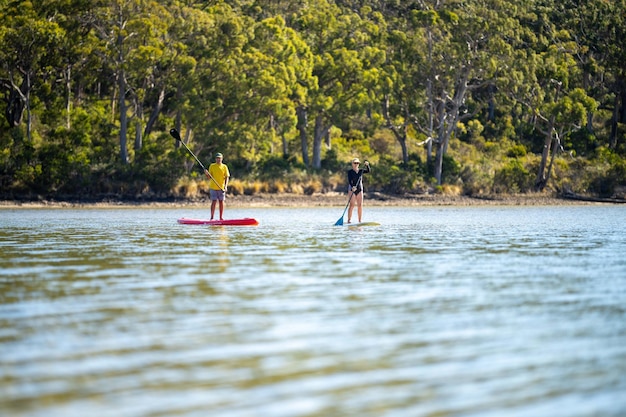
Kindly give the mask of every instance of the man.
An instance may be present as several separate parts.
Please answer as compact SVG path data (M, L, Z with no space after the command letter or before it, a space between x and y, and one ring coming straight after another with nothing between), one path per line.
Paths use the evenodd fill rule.
M211 220L214 219L216 204L219 200L219 219L223 221L224 202L230 175L227 165L222 163L223 157L222 153L217 153L215 157L215 162L211 164L205 174L209 177L210 181L209 189L211 202Z

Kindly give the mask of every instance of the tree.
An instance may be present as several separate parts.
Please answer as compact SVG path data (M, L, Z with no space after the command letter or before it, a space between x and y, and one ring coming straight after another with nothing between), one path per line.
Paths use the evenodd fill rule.
M611 115L608 144L611 149L616 149L624 136L624 129L620 130L620 126L626 125L626 70L624 66L626 54L626 0L607 1L601 0L583 1L577 0L554 3L554 20L556 26L569 32L573 41L577 44L575 57L582 72L582 87L600 102L600 107L611 111ZM592 130L591 113L588 118L588 128Z
M270 127L271 135L280 134L282 141L283 155L288 155L288 147L285 134L297 126L297 106L306 101L309 90L306 86L315 85L315 80L312 75L313 67L313 56L308 46L293 29L286 27L285 21L280 17L264 19L255 26L254 37L250 43L250 50L256 58L252 63L257 76L247 78L251 83L250 88L254 95L252 101L248 101L259 113L256 119Z
M520 82L510 84L508 91L529 110L530 122L544 137L540 160L535 183L535 190L540 191L545 188L549 180L553 161L557 153L563 149L563 137L585 125L587 116L594 112L597 106L594 100L588 96L583 89L575 87L577 80L581 79L580 67L577 65L575 57L579 51L579 45L573 41L570 33L566 30L559 30L550 19L551 7L535 7L535 14L532 18L540 28L532 33L532 47L519 52L512 75Z
M133 115L135 130L134 150L141 149L144 135L148 135L152 129L164 105L166 91L170 86L170 75L175 65L172 60L174 56L172 44L169 37L169 28L171 24L172 18L168 10L154 2L148 4L149 11L143 17L133 21L133 27L128 29L137 33L138 39L135 48L129 50L128 56L127 77L129 93L134 107ZM146 106L150 115L145 121Z
M322 144L333 125L345 127L352 115L364 113L372 101L369 91L378 80L380 73L378 68L384 61L385 54L379 43L381 27L384 22L382 16L368 8L364 8L357 13L350 10L342 10L325 0L311 0L295 21L296 28L307 35L305 39L315 55L315 64L313 75L317 80L316 88L310 90L309 99L306 104L300 103L298 111L304 162L308 161L307 141L304 135L305 123L313 116L313 153L312 166L317 169L321 168L321 158Z
M137 118L141 119L143 111L141 103L145 97L145 88L155 70L159 56L163 54L163 37L167 29L167 14L157 1L149 0L112 0L108 3L102 3L93 9L93 15L90 22L97 35L102 43L101 53L103 62L110 63L115 82L117 88L113 90L113 103L118 102L119 124L120 161L125 165L130 162L127 145L127 136L129 116L128 99L134 93L135 110L139 113ZM139 139L137 145L141 145Z
M5 117L10 127L16 127L21 124L24 112L26 112L26 135L29 143L32 139L32 103L31 94L38 83L43 83L45 78L54 77L54 69L58 67L59 58L56 46L64 35L63 31L57 23L39 15L34 3L17 1L9 3L0 16L1 27L0 32L0 60L2 64L2 72L0 76L0 84L3 90L6 104Z
M401 148L402 160L405 165L409 163L409 152L407 143L409 130L416 121L420 110L419 106L424 74L422 70L424 66L425 54L423 47L424 43L420 42L421 32L416 32L412 26L407 24L406 19L396 19L393 23L393 29L389 31L387 38L386 64L383 68L384 75L379 84L382 108L382 116L385 122L385 126L392 131Z
M243 130L243 125L238 122L243 115L242 104L245 100L244 75L244 48L249 39L249 33L252 27L250 20L238 14L227 4L220 3L202 10L191 7L184 7L180 15L176 15L177 24L181 29L179 53L185 63L186 67L177 69L175 80L177 92L174 104L177 112L177 123L184 125L185 143L194 140L199 148L198 152L206 148L224 150L242 138L238 135Z

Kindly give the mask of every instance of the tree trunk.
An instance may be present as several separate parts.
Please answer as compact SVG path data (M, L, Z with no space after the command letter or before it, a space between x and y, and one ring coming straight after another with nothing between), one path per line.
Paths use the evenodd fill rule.
M125 96L126 87L125 82L125 78L122 70L119 75L118 86L119 84L119 100L120 122L120 159L123 164L128 164L129 160L128 158L127 141L127 127L128 123L127 116L127 110Z
M29 142L32 142L32 116L30 102L31 81L31 77L29 71L25 75L26 86L25 97L25 101L27 121L27 138Z
M626 124L626 79L622 79L619 84L620 86L620 91L619 95L620 97L619 110L618 114L619 116L619 120L618 118L619 123Z
M323 141L330 129L330 127L324 127L323 122L323 117L321 114L316 117L315 121L314 132L313 155L313 168L317 169L321 169L321 150Z
M619 108L620 104L619 95L615 93L613 114L611 120L611 127L609 141L609 147L614 150L617 146L618 127L619 113Z
M464 67L459 77L455 93L452 99L441 100L439 114L440 114L439 129L436 154L434 174L438 185L442 185L443 163L443 158L447 151L449 142L452 135L456 129L457 122L459 121L459 111L467 93L469 74L470 70L469 67Z
M409 115L407 114L401 129L395 126L392 121L389 114L389 97L387 94L384 99L382 105L383 109L383 116L386 122L386 127L391 130L401 147L402 154L402 158L405 165L408 164L408 158L407 137L408 121Z
M141 123L141 119L139 117L136 121L135 126L135 133L134 150L137 151L141 150L143 142L143 136Z
M616 149L618 145L620 132L619 131L619 124L623 124L626 123L626 79L620 79L617 83L618 87L615 93L613 118L611 120L611 129L609 141L609 147L612 149Z
M284 133L282 133L281 136L282 141L282 145L283 157L286 158L289 156L288 145L288 143L286 137Z
M306 129L307 125L307 116L308 118L307 109L301 105L296 108L297 118L297 129L298 129L301 142L301 150L302 154L303 162L306 166L309 166L308 145Z
M550 162L548 166L546 176L545 174L544 188L548 182L550 178L553 165L556 156L560 148L560 139L558 133L555 132L555 137L552 144L552 152L550 158Z
M443 140L439 139L437 142L435 160L434 171L434 175L438 185L442 185L443 162L444 148Z
M494 98L495 94L495 88L493 84L489 84L488 88L489 92L488 111L488 118L487 120L492 122L495 121L495 114L496 106Z
M71 65L68 65L65 72L66 94L66 127L69 131L71 128Z
M180 86L179 87L178 85L176 94L177 102L177 109L175 119L175 126L174 126L178 132L181 132L182 122L182 113L181 109L182 97L182 90ZM176 140L175 143L175 148L177 149L181 147L181 142Z
M556 133L555 128L555 116L551 116L548 124L548 128L545 132L546 136L542 153L542 157L536 179L535 184L535 191L542 191L547 184L548 179L548 175L546 175L546 165L551 151L554 152L552 149L553 138L553 134ZM557 84L555 97L554 99L554 103L558 102L562 85L559 81Z
M21 91L26 85L26 78L24 78L22 84L19 88L12 83L6 86L8 90L7 105L5 109L5 117L8 123L11 128L19 126L22 121L25 108L26 97Z
M135 114L135 131L134 150L137 151L141 149L143 144L143 131L142 127L143 117L143 105L136 98L135 107L136 105Z
M553 138L552 136L554 119L552 118L550 122L544 143L544 147L542 152L542 156L535 183L535 191L542 191L547 184L546 168L549 155L551 150Z
M161 111L163 107L165 98L165 87L162 87L159 93L159 96L156 105L154 106L149 119L146 125L144 132L144 136L148 136L151 132L153 127L156 122Z

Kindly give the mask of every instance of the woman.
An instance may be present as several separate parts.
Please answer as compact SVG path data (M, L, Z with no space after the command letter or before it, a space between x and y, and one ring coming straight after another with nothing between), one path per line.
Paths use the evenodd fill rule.
M357 206L358 218L359 224L362 220L363 189L363 184L362 177L364 173L370 173L370 167L368 161L364 162L365 167L359 170L360 162L358 158L354 158L352 161L352 169L348 170L347 175L348 176L349 188L348 192L350 196L348 215L348 222L350 224L355 203Z

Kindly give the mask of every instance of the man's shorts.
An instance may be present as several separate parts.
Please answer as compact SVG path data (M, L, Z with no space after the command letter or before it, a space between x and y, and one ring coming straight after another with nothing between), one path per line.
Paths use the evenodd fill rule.
M220 190L216 190L210 189L210 199L213 201L217 200L222 201L226 200L225 199L225 195L224 191Z

